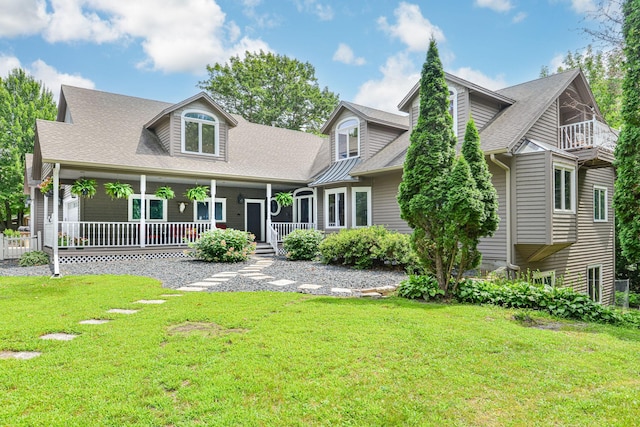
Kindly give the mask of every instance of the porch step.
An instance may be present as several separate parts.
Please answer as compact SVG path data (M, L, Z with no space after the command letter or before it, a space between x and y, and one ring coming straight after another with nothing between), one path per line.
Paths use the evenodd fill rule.
M271 245L267 243L257 243L255 254L255 255L264 256L275 256L275 253Z

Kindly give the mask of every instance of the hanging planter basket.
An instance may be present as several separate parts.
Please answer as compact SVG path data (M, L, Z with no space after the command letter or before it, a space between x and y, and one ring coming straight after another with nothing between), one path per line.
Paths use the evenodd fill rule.
M167 200L172 199L175 197L175 193L170 186L163 186L158 188L155 192L155 196L159 198Z
M130 184L125 183L121 183L118 181L114 183L105 183L104 186L106 194L112 199L121 198L127 198L134 193L132 188Z
M96 195L97 187L96 189L97 184L94 179L77 179L71 187L71 193L77 196L87 198L91 198Z
M203 186L197 185L194 187L190 188L185 192L185 196L189 199L193 201L202 201L207 198L208 194L209 186Z
M293 194L290 192L280 192L276 194L275 194L274 198L278 203L281 207L287 207L292 205L294 201Z

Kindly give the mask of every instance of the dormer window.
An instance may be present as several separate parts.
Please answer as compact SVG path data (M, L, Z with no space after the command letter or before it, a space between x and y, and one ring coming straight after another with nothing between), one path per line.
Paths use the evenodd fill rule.
M210 155L218 155L219 151L218 120L213 116L207 113L187 110L182 115L182 152L187 153Z
M336 129L336 160L340 160L359 157L360 155L359 124L359 120L355 118L348 118L339 123Z
M449 88L449 112L452 117L453 121L453 127L454 135L458 136L458 130L457 115L458 111L457 100L457 92L455 88Z

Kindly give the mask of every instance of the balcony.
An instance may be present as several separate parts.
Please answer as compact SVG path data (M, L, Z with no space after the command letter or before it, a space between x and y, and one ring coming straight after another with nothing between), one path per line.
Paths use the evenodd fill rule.
M618 137L617 132L605 124L593 119L593 120L565 125L559 127L559 134L560 148L566 150L573 150L585 148L590 148L601 147L611 151L615 149L616 142Z

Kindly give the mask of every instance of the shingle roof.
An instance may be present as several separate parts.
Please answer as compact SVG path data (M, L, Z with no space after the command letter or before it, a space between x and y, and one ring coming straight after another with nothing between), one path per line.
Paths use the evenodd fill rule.
M355 176L385 170L390 170L398 168L402 168L406 154L410 141L410 132L405 132L381 150L368 160L358 165L351 171L351 175Z
M353 158L349 159L341 160L334 163L325 171L311 183L308 185L311 187L329 184L331 183L357 181L349 175L351 171L360 161L360 158Z
M581 72L575 69L499 90L498 93L516 100L514 104L505 109L483 128L480 134L482 148L485 153L508 150L520 140L545 111Z
M327 134L343 109L347 109L369 122L375 123L401 129L409 129L409 117L380 110L360 105L345 101L341 101L337 107L334 110L321 129L321 132Z
M232 116L238 125L229 130L229 162L189 156L171 156L162 146L154 133L142 127L173 104L63 85L61 93L71 114L72 123L54 122L38 120L36 125L43 162L116 170L142 171L187 176L194 176L261 179L288 182L306 182L322 167L315 161L321 148L326 148L323 138L307 133L250 123L239 116Z

